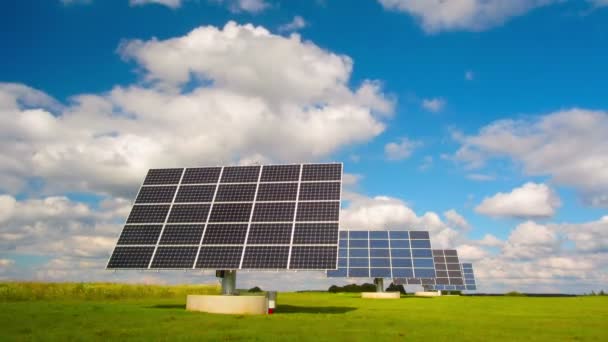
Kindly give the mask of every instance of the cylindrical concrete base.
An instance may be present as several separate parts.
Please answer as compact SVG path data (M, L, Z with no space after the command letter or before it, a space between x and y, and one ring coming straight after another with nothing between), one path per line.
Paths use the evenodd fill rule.
M415 292L415 296L428 297L432 297L441 296L441 292L437 291L427 291L423 292Z
M190 311L198 311L210 313L225 314L267 314L268 310L268 301L266 296L233 296L211 295L188 295L187 300L186 309Z
M400 297L400 292L362 292L361 295L362 298L379 299L399 299Z

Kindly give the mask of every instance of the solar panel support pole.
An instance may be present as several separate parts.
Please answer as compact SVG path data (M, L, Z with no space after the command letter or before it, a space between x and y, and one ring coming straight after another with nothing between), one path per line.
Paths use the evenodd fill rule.
M215 273L221 278L222 295L232 295L236 294L236 270L222 270Z
M384 285L383 278L374 278L374 283L376 286L376 292L380 292L378 293L384 292Z

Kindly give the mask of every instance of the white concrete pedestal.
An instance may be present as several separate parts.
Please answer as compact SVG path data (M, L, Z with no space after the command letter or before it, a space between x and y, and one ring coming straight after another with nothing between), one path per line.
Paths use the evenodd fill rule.
M426 291L422 292L415 292L415 296L426 297L436 297L441 296L441 292L437 291Z
M400 292L362 292L361 295L362 298L377 299L399 299L400 297Z
M187 297L186 310L220 314L249 314L253 315L258 314L268 314L268 300L266 296L234 296L212 295L188 295Z

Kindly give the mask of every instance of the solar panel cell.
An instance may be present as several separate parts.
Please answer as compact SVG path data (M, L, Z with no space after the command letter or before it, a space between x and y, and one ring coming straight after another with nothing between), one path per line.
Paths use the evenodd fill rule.
M158 247L150 268L192 268L195 260L198 249L198 247Z
M402 239L408 240L409 238L409 232L407 231L389 231L389 235L391 240L404 240Z
M315 182L313 183L302 183L300 190L299 199L303 201L314 200L340 200L341 188L341 182Z
M409 258L394 258L393 256L392 261L392 266L395 267L405 267L410 268L414 265L412 265L412 260Z
M290 268L295 269L332 269L336 267L336 248L332 246L327 247L323 246L293 246L290 261Z
M263 203L256 203L255 207L252 222L292 222L293 220L295 208L295 202L265 202Z
M400 248L409 249L410 247L410 240L391 240L390 244L391 248Z
M297 197L298 183L261 183L258 190L257 197L256 201L295 201Z
M348 276L351 277L370 277L369 272L369 268L358 268L350 267L348 270Z
M186 186L182 185L179 189L175 199L175 203L181 203L204 202L212 202L216 186L214 185L198 185Z
M216 246L201 246L196 266L196 268L209 269L238 269L241 261L243 246L224 246L220 247Z
M221 180L221 183L254 183L258 181L261 166L231 166L229 167L224 167Z
M386 257L386 258L390 257L390 253L389 249L381 249L374 248L370 249L370 256L373 257Z
M222 168L220 167L206 167L202 168L189 168L185 170L184 176L182 180L182 184L197 184L216 183L218 182L220 173Z
M390 268L391 266L391 260L388 258L370 258L370 267L381 267L379 268L385 267Z
M392 274L393 272L392 276L396 278L402 278L413 277L413 270L410 268L402 268L394 267L393 265Z
M171 169L150 169L144 181L143 185L150 185L173 184L178 184L180 180L183 170L182 168L175 168Z
M304 164L302 172L302 181L337 181L341 179L342 171L342 164Z
M245 250L245 254L243 260L243 268L258 269L286 269L289 256L289 246L248 246Z
M265 165L262 171L261 182L277 182L294 181L298 181L301 167L300 165Z
M388 240L389 236L388 235L388 231L370 231L369 234L369 238L375 240Z
M203 223L206 221L208 213L210 206L209 204L177 204L172 207L168 220L169 223Z
M389 248L389 240L370 240L370 247L373 248Z
M171 203L173 199L177 186L143 186L140 190L135 203Z
M430 240L429 233L425 231L410 231L410 239L423 239Z
M370 267L370 277L376 277L387 278L391 277L391 268L376 268L372 267L371 269Z
M332 244L337 240L338 224L336 223L316 223L306 224L298 223L295 227L293 242L295 244Z
M127 220L127 223L162 223L164 222L170 207L170 205L134 205Z
M205 231L205 235L203 241L203 245L233 244L238 245L244 244L248 225L246 224L208 224Z
M162 229L162 225L126 225L123 230L117 243L117 245L143 245L156 244L159 236Z
M213 206L209 220L209 222L218 223L235 222L248 222L251 214L252 203L217 203L213 205Z
M204 224L200 224L196 225L166 225L163 231L159 245L183 245L187 244L194 245L198 245L204 229Z
M331 202L301 202L298 207L297 216L297 221L338 221L339 215L340 202L336 201Z
M254 200L257 184L253 183L254 184L221 184L218 189L215 199L215 202L250 202Z
M250 229L247 244L263 244L267 245L272 244L289 244L291 240L291 236L293 227L291 223L287 224L252 224Z
M125 268L140 269L147 268L150 260L154 252L155 247L116 247L109 261L108 266L110 268Z

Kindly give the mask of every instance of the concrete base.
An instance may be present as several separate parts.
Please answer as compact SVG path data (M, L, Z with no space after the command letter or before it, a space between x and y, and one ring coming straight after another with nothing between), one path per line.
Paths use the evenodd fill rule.
M362 298L377 299L399 299L400 297L400 292L362 292L361 295Z
M436 297L441 296L441 293L438 291L427 291L423 292L415 292L415 296L426 297Z
M266 296L233 296L211 295L188 295L187 297L186 310L220 314L249 314L253 315L266 314L268 313L268 301Z

